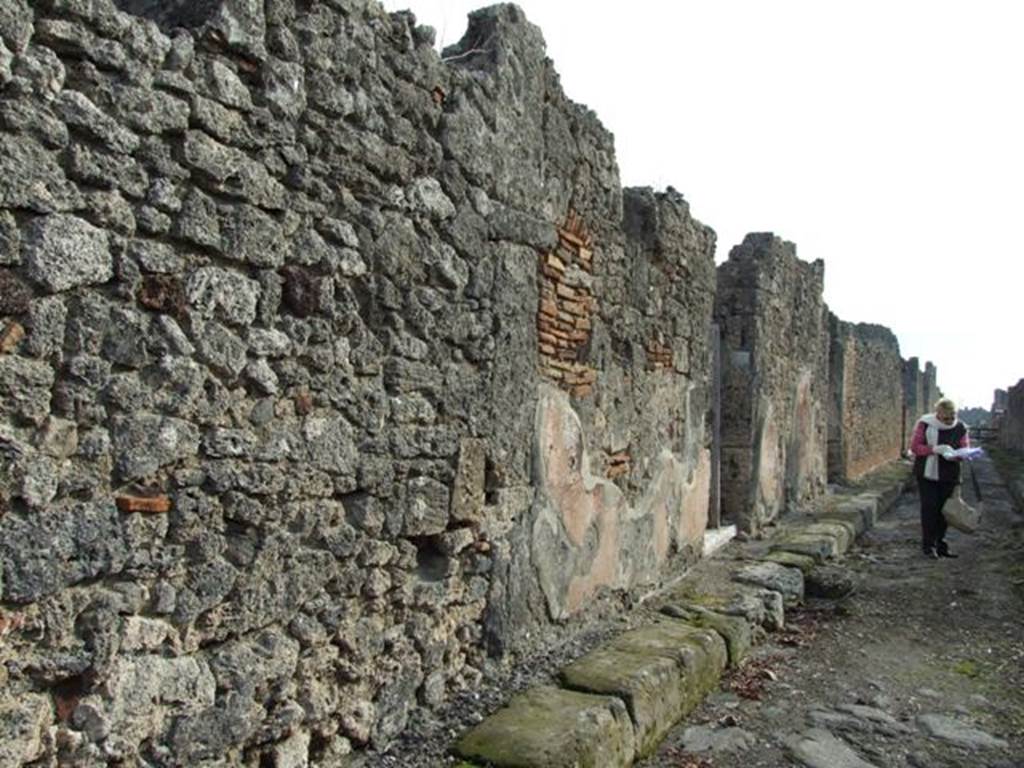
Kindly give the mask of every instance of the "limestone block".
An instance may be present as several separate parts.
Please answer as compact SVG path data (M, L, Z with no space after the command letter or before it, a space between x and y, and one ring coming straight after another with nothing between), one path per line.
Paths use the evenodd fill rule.
M804 581L802 572L799 568L787 567L777 562L763 561L742 567L735 574L733 578L737 581L744 583L757 585L781 594L787 605L793 605L798 603L802 600L804 591Z
M767 554L764 558L765 561L777 563L780 565L797 569L805 575L817 562L814 557L784 550L776 550Z
M729 616L704 609L670 604L661 609L663 613L674 618L682 619L696 627L715 630L724 639L728 653L729 666L736 666L745 658L753 644L752 626L747 619L735 616Z
M851 526L855 532L855 535L859 535L869 528L873 524L860 506L854 503L846 502L816 517L821 522L840 522Z
M836 541L836 554L840 554L848 550L855 538L856 534L855 528L852 524L840 521L821 521L799 529L801 534L832 536Z
M835 556L838 552L838 542L834 536L827 534L794 533L785 537L779 542L771 547L774 552L779 550L809 556L819 563Z
M461 757L503 768L573 768L585 766L612 768L631 765L636 755L634 732L625 704L617 698L561 690L551 687L537 687L515 697L511 702L461 738L456 745L456 751Z
M607 644L607 648L630 653L654 655L672 659L682 668L685 679L682 715L687 714L700 703L706 693L715 688L728 660L728 651L722 636L710 629L698 628L686 622L665 617L653 624L621 634Z
M687 681L680 667L673 659L661 656L604 648L590 653L563 669L560 674L563 685L573 690L616 697L624 701L633 721L637 756L649 754L657 745L663 736L684 713L688 699Z

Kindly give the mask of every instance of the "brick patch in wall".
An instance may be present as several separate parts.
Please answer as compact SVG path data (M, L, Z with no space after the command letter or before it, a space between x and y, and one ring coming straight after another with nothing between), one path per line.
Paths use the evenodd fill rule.
M149 513L158 514L170 512L171 507L171 501L166 495L148 496L140 496L122 495L115 498L117 508L123 512Z
M538 276L540 285L537 324L541 374L579 399L592 394L597 372L584 362L592 328L592 316L597 305L588 280L592 272L592 240L575 212L570 211L565 222L559 229L559 242L554 251L540 254Z
M650 339L645 346L647 365L648 371L672 371L674 367L674 354L672 348L662 343L660 339Z

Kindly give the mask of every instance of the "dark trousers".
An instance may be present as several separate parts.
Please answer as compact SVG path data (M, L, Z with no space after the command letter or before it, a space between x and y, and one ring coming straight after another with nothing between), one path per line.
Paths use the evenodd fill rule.
M957 482L947 482L933 481L918 476L917 480L921 506L922 542L923 549L927 550L934 547L942 551L946 546L944 539L947 529L947 523L942 513L942 507L956 489Z

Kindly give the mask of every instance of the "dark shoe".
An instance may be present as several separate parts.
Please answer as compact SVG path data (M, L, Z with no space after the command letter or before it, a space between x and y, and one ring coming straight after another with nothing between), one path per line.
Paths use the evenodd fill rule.
M947 546L941 546L937 548L937 553L938 557L949 558L956 558L959 556L956 554L951 552Z
M931 547L932 548L925 548L923 552L925 558L932 559L936 560L939 559L939 554L935 548Z

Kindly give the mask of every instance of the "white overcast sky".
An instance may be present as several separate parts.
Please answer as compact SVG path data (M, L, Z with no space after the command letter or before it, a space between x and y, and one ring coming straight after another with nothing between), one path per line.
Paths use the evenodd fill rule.
M622 182L628 186L674 187L685 195L695 216L718 232L718 263L750 231L771 231L796 244L799 258L825 261L825 299L842 320L883 324L898 336L902 355L936 363L940 388L964 406L991 406L993 389L1011 386L1024 376L1020 224L1024 207L1024 3L1016 0L858 0L634 0L630 3L575 0L522 0L518 4L542 31L568 97L591 108L614 135ZM436 28L439 48L457 42L465 31L467 13L488 3L459 0L385 0L387 10L412 9L420 23Z

